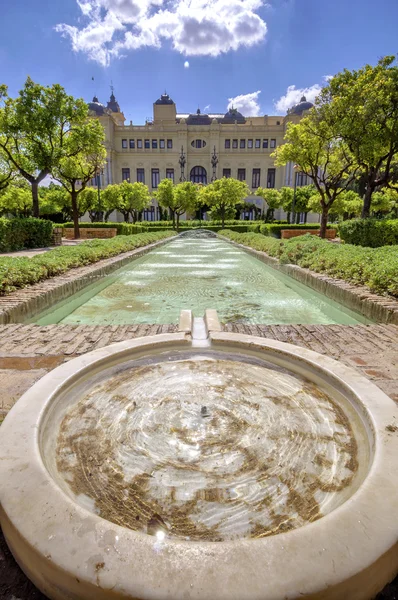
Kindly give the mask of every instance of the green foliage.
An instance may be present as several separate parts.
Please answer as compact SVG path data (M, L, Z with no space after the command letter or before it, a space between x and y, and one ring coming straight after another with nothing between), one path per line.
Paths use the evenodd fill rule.
M90 264L149 244L171 236L173 232L167 232L150 233L128 236L120 236L107 240L92 240L82 243L77 246L60 247L45 253L29 258L24 257L20 258L4 257L0 259L0 295L4 295L13 291L63 273L71 269Z
M339 225L339 234L342 240L348 244L352 244L357 246L361 246L375 248L383 246L394 245L398 244L398 219L392 220L372 219L356 219L343 222Z
M172 180L166 178L161 181L156 192L156 197L160 205L170 210L173 217L173 227L175 224L175 217L177 217L176 222L177 230L179 227L179 221L181 214L194 212L198 204L198 186L189 181L183 182L176 185L173 184Z
M16 217L29 217L32 213L32 195L30 189L25 186L21 186L9 185L0 195L0 214L5 215L12 215Z
M329 214L334 217L341 217L347 214L351 216L358 216L361 212L363 202L360 196L355 192L351 190L344 190L336 199L330 209ZM311 212L318 213L322 213L321 199L319 193L314 193L310 198L308 202L308 207Z
M267 209L266 220L273 220L274 216L274 211L282 205L282 198L281 194L278 190L271 188L265 188L259 187L256 192L255 195L263 198L267 205Z
M302 267L359 285L366 285L374 292L382 294L390 294L398 298L398 246L393 246L374 249L358 247L346 244L333 244L314 236L304 236L284 241L254 233L239 234L224 229L220 234L236 242L264 252L285 264L296 264Z
M249 195L250 191L246 184L233 178L226 178L224 177L204 186L200 190L200 202L209 207L212 211L216 210L221 216L222 225L224 227L228 209L234 208L239 204L243 202L245 198Z
M144 209L150 205L151 201L151 197L147 186L141 182L129 183L128 181L124 181L120 184L114 184L113 187L117 186L118 193L116 199L115 208L123 214L126 222L127 222L130 215L132 216L134 224L135 223L139 215ZM112 195L116 191L112 190Z
M8 252L20 250L28 248L46 247L50 245L53 226L52 222L47 220L32 218L16 218L12 219L0 218L0 252Z

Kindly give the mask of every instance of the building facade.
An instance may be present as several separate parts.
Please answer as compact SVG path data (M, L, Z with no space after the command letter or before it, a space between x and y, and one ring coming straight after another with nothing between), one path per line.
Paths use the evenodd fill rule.
M263 209L263 200L253 195L258 187L279 188L283 186L293 186L295 176L292 164L276 168L271 153L282 143L289 122L299 122L305 112L313 106L304 98L284 116L270 116L246 117L233 107L224 114L202 114L198 108L197 113L187 114L177 113L176 105L166 93L153 103L153 119L143 125L127 124L113 92L106 106L100 103L95 96L89 105L90 115L99 119L105 129L107 156L106 165L100 177L101 187L126 180L144 182L151 192L155 192L160 181L167 177L176 183L186 180L206 184L217 178L233 177L246 182L252 193L246 200L256 204L257 208ZM155 198L152 207L145 212L144 219L156 221L160 215ZM307 184L305 176L301 176L298 185Z

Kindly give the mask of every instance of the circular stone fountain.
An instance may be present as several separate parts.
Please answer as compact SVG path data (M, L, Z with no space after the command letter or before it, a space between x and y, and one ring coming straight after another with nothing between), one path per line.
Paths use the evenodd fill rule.
M324 356L280 342L213 331L211 346L194 348L187 333L162 335L114 344L63 364L33 386L15 405L0 430L1 525L12 552L27 575L51 599L83 599L256 600L293 598L370 600L398 571L398 507L397 496L398 410L393 401L358 373Z

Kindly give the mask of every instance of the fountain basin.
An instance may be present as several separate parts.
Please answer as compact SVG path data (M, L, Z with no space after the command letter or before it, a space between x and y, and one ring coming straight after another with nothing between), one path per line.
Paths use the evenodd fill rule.
M1 523L8 544L24 572L50 599L142 599L263 600L292 598L361 600L373 597L398 572L398 494L398 408L381 390L353 370L315 352L272 340L212 331L210 347L192 348L189 333L169 334L118 343L69 361L40 380L20 399L2 424L0 445ZM191 512L185 510L181 493L188 492ZM229 381L220 381L220 373L233 374ZM96 446L96 434L106 433ZM180 476L181 464L188 475ZM163 384L155 390L155 381Z

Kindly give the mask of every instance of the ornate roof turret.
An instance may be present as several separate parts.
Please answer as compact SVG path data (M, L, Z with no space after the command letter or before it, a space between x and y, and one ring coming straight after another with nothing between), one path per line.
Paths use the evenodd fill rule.
M227 123L233 123L236 121L239 123L245 123L246 121L245 117L235 108L231 107L225 114L223 120L222 118L222 122Z
M116 113L120 113L120 107L117 101L113 92L113 90L110 97L110 99L107 104L107 108Z
M300 115L305 111L309 110L314 107L313 103L307 101L306 97L303 95L299 103L295 105L291 108L289 109L288 114L291 114Z
M160 98L157 100L155 102L156 105L169 105L174 104L173 100L171 99L167 93L163 93Z
M92 102L88 103L88 104L89 111L95 112L97 116L103 115L105 112L105 106L101 103L99 101L97 96L94 96Z

